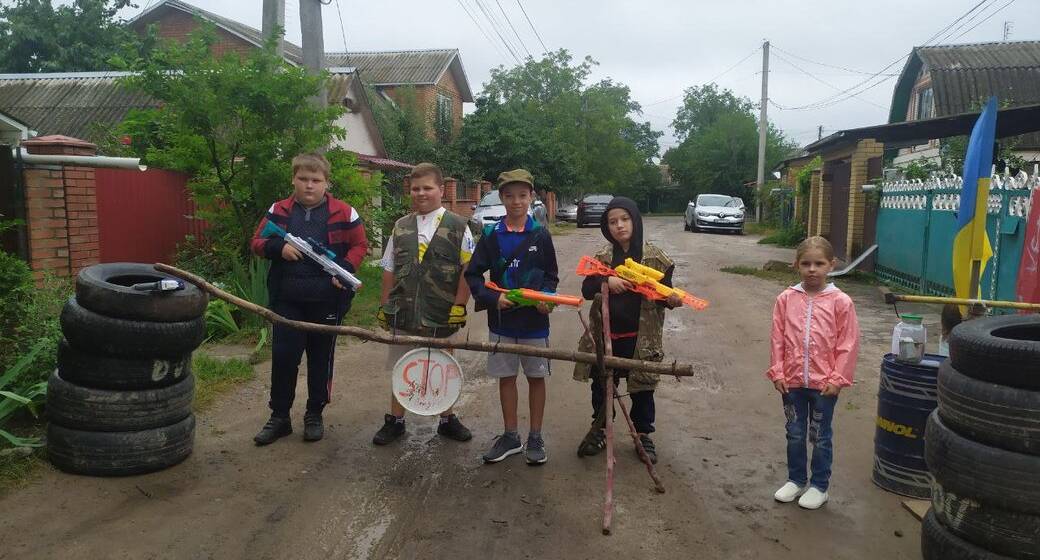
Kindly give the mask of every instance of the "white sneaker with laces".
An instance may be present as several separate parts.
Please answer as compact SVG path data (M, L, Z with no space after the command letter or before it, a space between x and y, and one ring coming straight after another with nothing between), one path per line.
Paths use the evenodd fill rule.
M789 503L793 501L802 493L803 489L795 483L789 481L782 486L774 495L775 500L782 503Z
M810 487L808 491L806 491L798 501L798 505L803 508L813 510L818 509L826 503L828 499L828 494L814 487Z

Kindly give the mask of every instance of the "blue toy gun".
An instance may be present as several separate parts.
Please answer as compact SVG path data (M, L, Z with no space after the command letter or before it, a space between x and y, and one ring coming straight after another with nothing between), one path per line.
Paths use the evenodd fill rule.
M362 286L362 282L353 274L335 262L336 254L312 238L303 239L287 232L271 221L267 222L261 233L261 237L268 237L277 236L283 238L287 244L291 245L317 264L330 275L338 280L344 287L348 287L356 291Z

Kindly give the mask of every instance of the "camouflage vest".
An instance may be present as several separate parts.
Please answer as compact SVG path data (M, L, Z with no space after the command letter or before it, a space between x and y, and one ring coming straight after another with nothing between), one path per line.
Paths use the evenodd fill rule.
M638 332L634 359L655 362L660 362L664 360L663 345L663 332L665 307L661 304L644 298L641 302ZM667 271L674 263L662 250L651 244L644 242L642 264L663 272ZM629 372L627 388L630 393L653 390L659 381L659 375L642 371ZM590 379L592 364L575 363L573 378L582 382ZM579 341L578 351L595 353L595 344L589 333L585 333ZM613 249L612 245L608 245L593 257L610 266ZM601 316L602 309L594 305L590 312L590 316Z
M393 231L394 263L394 279L387 303L382 307L392 328L423 336L447 336L459 329L447 324L451 307L454 303L458 285L464 269L462 264L460 250L468 224L464 219L450 211L446 211L420 262L417 218L414 213L401 218L396 223Z

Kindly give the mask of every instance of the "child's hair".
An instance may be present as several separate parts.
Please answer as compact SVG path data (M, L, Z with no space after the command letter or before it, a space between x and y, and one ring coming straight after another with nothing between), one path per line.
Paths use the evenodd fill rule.
M292 161L292 169L294 178L300 169L307 171L322 173L328 182L331 167L329 162L322 154L310 152L312 153L301 153L294 157Z
M964 320L960 310L960 306L953 304L945 304L941 314L941 328L944 336L948 335L953 329Z
M416 179L424 177L432 176L438 186L444 183L442 170L436 165L432 163L424 162L416 165L409 175L409 179Z
M803 255L810 250L820 250L829 261L835 259L833 247L827 239L821 236L811 236L799 243L796 249L796 260L800 260Z

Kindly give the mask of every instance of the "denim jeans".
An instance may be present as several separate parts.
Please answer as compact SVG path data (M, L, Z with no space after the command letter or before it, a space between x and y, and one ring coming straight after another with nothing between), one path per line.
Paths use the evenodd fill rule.
M832 421L837 397L824 397L819 390L803 388L794 388L782 397L786 421L787 453L789 475L788 480L804 487L807 481L807 443L812 443L811 474L810 485L824 492L828 489L833 454L832 441Z

